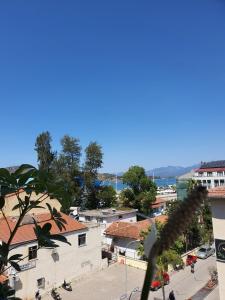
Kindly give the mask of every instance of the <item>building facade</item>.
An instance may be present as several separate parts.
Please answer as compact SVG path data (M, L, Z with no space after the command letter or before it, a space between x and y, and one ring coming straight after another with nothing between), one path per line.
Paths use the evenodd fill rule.
M225 300L225 287L224 283L225 273L225 188L224 186L220 186L209 190L208 194L211 204L212 213L213 231L215 243L216 255L217 263L216 261L217 267L219 287L220 300Z
M21 271L17 272L12 266L7 272L10 284L15 290L15 295L23 300L34 299L36 291L39 290L41 295L45 294L53 288L62 285L64 280L69 281L80 277L86 274L102 268L100 227L96 224L88 227L70 218L69 216L62 214L63 218L67 222L65 230L59 231L53 220L49 221L51 215L47 214L40 214L35 216L37 223L42 226L48 221L52 226L51 233L56 234L61 234L65 236L70 244L58 242L59 247L55 248L42 248L38 250L38 244L33 230L34 224L28 222L20 227L12 242L11 247L14 248L9 255L18 254L22 254L25 258L20 264ZM8 235L6 222L1 218L0 225L3 230L0 234L0 241L7 241ZM13 229L14 216L7 219Z
M219 186L224 186L225 184L225 160L220 160L222 161L214 161L206 163L202 163L200 168L198 168L195 172L193 177L192 178L197 181L197 183L207 187L207 189L213 188Z
M17 195L14 193L12 193L5 196L5 204L3 210L5 215L8 216L18 216L19 214L19 209L13 209L16 204L18 204L18 202ZM32 213L42 213L48 210L47 205L46 206L47 202L51 207L55 207L57 211L60 211L61 207L61 206L60 202L56 199L49 199L51 198L47 195L40 199L44 201L42 201L41 206L44 208L35 208L30 211ZM31 199L34 201L38 200L39 198L43 196L43 194L38 194L32 193ZM24 199L26 194L23 190L20 190L18 195L19 195L21 199ZM1 218L2 214L0 211L0 216Z
M134 223L122 222L115 222L110 225L105 231L106 241L109 250L117 255L123 255L135 259L140 259L141 257L138 252L138 248L140 243L143 239L142 232L144 231L148 231L152 223L156 221L163 223L167 222L168 216L162 215L157 217L140 221Z

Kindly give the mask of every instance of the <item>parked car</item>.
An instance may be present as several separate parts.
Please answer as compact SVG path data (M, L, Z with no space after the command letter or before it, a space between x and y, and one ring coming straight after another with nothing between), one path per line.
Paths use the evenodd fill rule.
M162 285L161 278L159 277L161 277L159 273L155 275L153 280L151 284L151 289L155 291L159 289ZM170 278L168 273L166 271L165 273L164 271L163 276L164 285L168 285L170 281Z
M200 248L197 253L197 257L203 259L205 259L212 255L215 251L215 249L208 245L207 245L200 247Z
M196 263L197 261L197 256L193 255L188 255L186 259L186 266L188 266L192 264L192 263Z

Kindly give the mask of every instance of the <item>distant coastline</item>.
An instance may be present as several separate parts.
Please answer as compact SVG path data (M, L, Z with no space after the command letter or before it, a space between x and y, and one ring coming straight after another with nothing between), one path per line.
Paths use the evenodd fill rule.
M113 180L105 180L100 183L104 186L112 186L119 191L124 190L122 189L127 188L127 185L123 184L124 183L120 180L117 181L117 183L116 185L116 181L113 177ZM154 181L158 187L165 187L171 185L175 185L176 183L176 178L174 177L170 178L160 178L154 179Z

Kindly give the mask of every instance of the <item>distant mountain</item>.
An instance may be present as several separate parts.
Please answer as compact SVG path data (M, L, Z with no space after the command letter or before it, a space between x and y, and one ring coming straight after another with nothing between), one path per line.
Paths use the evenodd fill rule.
M157 168L147 171L146 172L147 175L150 176L158 176L162 178L169 177L176 177L184 174L189 172L194 169L198 168L200 165L201 164L197 164L190 166L186 167L178 166L170 166Z

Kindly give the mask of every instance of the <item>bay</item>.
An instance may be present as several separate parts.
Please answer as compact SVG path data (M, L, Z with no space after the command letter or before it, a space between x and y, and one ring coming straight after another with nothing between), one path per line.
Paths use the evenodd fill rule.
M159 179L155 179L154 181L158 187L165 187L169 185L175 185L176 183L176 178L161 178ZM127 185L123 184L122 181L118 181L117 184L113 181L103 181L100 183L104 186L112 186L119 191L123 190L123 189L127 188Z

